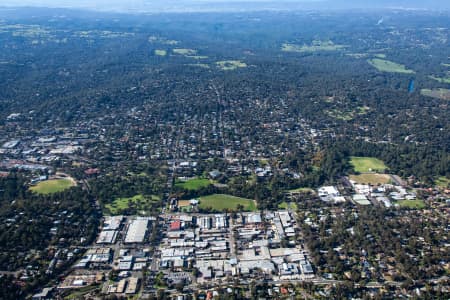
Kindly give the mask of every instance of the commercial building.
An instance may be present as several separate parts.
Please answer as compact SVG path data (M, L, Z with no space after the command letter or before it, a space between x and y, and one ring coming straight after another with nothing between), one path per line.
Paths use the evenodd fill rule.
M148 226L149 222L149 218L141 217L139 217L134 220L132 220L132 221L128 228L125 239L124 243L141 243L144 241Z
M117 236L117 231L115 230L110 230L106 231L102 231L99 236L96 243L99 244L111 244L115 243Z
M367 198L365 195L361 194L356 194L354 195L353 196L353 201L360 205L370 205L371 203Z

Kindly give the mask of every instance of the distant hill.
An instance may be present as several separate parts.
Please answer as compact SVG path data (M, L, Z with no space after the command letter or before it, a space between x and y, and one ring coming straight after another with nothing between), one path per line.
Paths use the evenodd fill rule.
M191 12L232 11L280 10L324 9L373 9L394 8L411 9L450 10L450 1L438 0L418 1L420 0L389 0L367 1L345 0L239 0L154 0L156 1L144 0L127 1L119 0L9 0L2 0L0 6L18 6L64 8L77 8L102 11L129 12L139 13L142 12Z
M416 9L450 9L450 2L442 0L427 0L423 1L417 0L388 0L368 1L346 0L326 0L319 4L323 4L323 7L334 8L338 9L361 8L393 8Z

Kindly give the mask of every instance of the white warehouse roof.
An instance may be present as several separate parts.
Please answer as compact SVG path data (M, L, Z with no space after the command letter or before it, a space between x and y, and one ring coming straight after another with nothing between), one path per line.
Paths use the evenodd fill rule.
M147 218L139 218L134 220L133 220L131 224L129 226L125 239L125 243L142 243L144 240L148 225L149 219Z

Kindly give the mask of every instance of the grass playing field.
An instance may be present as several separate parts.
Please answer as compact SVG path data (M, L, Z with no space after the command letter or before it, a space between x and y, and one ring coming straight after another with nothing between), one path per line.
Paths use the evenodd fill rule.
M189 179L191 180L177 182L175 185L182 188L189 190L197 190L201 188L209 186L209 185L213 183L208 179L202 178L197 178L193 179Z
M426 206L423 200L402 200L397 202L397 204L401 207L409 208L414 209L422 209L426 207Z
M382 160L372 157L356 157L352 156L350 162L353 165L355 172L362 173L370 172L383 171L388 168L387 167Z
M390 176L385 174L369 173L368 174L350 175L349 178L359 184L369 184L373 185L384 184L388 184L391 180Z
M42 194L50 194L60 192L65 190L75 185L73 181L69 179L56 179L52 180L48 180L40 182L37 185L30 187L30 190L37 193Z
M256 211L256 205L254 200L242 198L224 194L214 194L212 195L200 197L200 201L199 206L204 209L206 208L210 208L217 211L222 211L225 209L236 210L239 204L243 206L243 211Z
M369 59L367 62L378 70L382 72L399 73L407 74L411 74L416 73L412 70L407 69L404 65L398 64L394 62L386 60L376 58L374 59Z

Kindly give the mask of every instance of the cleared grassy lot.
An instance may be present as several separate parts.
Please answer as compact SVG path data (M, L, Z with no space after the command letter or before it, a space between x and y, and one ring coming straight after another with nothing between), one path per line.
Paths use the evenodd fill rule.
M440 177L435 180L435 184L439 186L440 187L445 188L449 186L450 184L450 179L443 176Z
M328 41L314 40L311 45L301 45L286 43L282 44L281 50L287 52L300 52L298 53L307 52L328 51L335 51L344 49L347 46L334 44L332 41Z
M167 52L166 50L155 50L154 53L155 51L155 55L160 56L166 56Z
M288 190L285 192L292 193L300 193L307 194L309 193L314 194L316 193L313 189L305 187L300 187L302 188L299 188Z
M197 190L201 188L209 186L209 185L213 183L208 179L202 178L197 178L193 179L189 179L191 180L177 182L175 185L182 188L189 190Z
M179 41L167 39L167 38L155 36L151 36L148 38L148 42L151 43L157 43L167 45L171 45L171 46L179 44Z
M197 50L184 48L176 48L172 50L174 54L185 55L195 55L197 54Z
M178 203L179 210L182 212L187 212L187 213L191 212L192 208L191 203L190 205L190 200L179 200Z
M423 89L421 90L421 94L425 96L436 98L444 100L450 100L450 89L438 88L440 89Z
M214 194L212 195L200 197L200 201L199 206L204 209L209 208L217 211L221 211L225 209L236 210L238 205L243 205L243 211L256 211L256 205L254 200L243 198L233 196L224 194Z
M365 58L369 56L369 54L367 53L348 53L344 55L358 59Z
M200 63L197 63L193 64L185 64L188 66L195 67L199 67L204 69L208 69L211 67L207 64Z
M226 71L230 70L234 70L238 68L243 68L247 67L247 65L246 63L239 60L227 60L225 61L220 61L216 62L217 67L218 67L222 70Z
M64 297L65 300L69 300L82 299L84 295L95 290L99 288L99 286L97 285L89 285L91 286L86 286L79 289L75 289L68 295Z
M450 84L450 77L440 77L432 76L428 76L429 78L439 82L441 83L445 83Z
M385 174L369 173L368 174L350 175L349 178L357 183L362 184L369 184L373 185L384 184L388 184L391 180L390 176Z
M372 157L358 157L352 156L350 162L353 166L355 171L359 173L374 172L379 171L383 171L388 168L387 167L384 163L384 162L376 158Z
M190 206L190 200L179 200L178 202L178 206L181 207L185 207Z
M412 70L408 70L405 66L391 61L375 58L376 59L371 59L367 60L367 62L378 70L382 72L398 73L411 74L416 73Z
M280 209L291 209L295 211L298 209L296 208L298 208L296 203L291 202L287 203L289 202L283 202L278 205L279 210Z
M352 110L342 111L343 110L334 109L326 111L325 111L329 116L339 120L348 121L353 119L359 115L365 115L370 109L369 107L365 106L358 106L360 107L356 107Z
M186 55L186 57L199 60L202 59L207 59L208 57L209 56L199 55Z
M48 180L40 182L37 185L30 187L30 190L39 194L50 194L60 192L65 190L75 185L73 181L69 179L55 179L53 180Z

